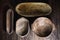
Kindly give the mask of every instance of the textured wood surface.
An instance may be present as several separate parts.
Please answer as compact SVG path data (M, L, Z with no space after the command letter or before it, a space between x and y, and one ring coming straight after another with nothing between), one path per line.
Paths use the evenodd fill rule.
M53 8L52 14L49 15L49 16L46 16L52 19L51 19L54 23L56 27L56 30L52 32L48 37L44 37L44 38L43 37L39 37L33 33L31 30L29 34L27 37L21 38L21 37L19 37L16 35L15 31L10 35L6 33L6 31L5 31L5 22L6 20L5 20L5 15L6 15L6 13L4 7L6 8L8 7L3 6L8 4L9 5L11 3L12 6L15 7L15 6L18 2L24 2L23 0L20 1L20 0L10 0L9 2L8 0L1 0L1 2L0 2L0 40L60 40L60 1L59 0L50 0L48 1L46 0L48 4L49 3L52 7ZM35 1L40 1L40 0L35 0ZM15 17L16 17L15 20L16 20L17 17L16 17L16 14ZM44 2L45 0L43 0ZM17 2L15 3L15 2ZM13 8L13 9L15 9ZM31 1L31 0L30 0ZM42 0L41 0L42 1ZM32 20L33 20L33 19ZM31 21L31 20L30 21Z

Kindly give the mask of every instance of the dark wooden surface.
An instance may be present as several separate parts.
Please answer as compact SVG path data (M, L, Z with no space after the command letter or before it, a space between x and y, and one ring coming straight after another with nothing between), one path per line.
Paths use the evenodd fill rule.
M5 14L7 13L4 11L5 10L5 8L8 8L4 6L7 5L11 4L13 7L12 7L14 9L15 6L18 2L25 2L23 0L20 1L20 0L2 0L0 1L0 40L60 40L60 1L59 0L49 0L49 1L46 0L48 4L49 3L51 6L53 10L52 13L48 17L51 18L52 21L54 22L56 29L56 30L52 32L48 37L44 37L44 38L36 36L31 30L29 34L27 37L21 38L21 37L19 37L16 35L15 31L10 36L8 33L6 33L6 31L5 31ZM39 0L35 0L35 1L39 1ZM43 0L44 2L45 0ZM27 0L26 0L27 1ZM31 0L30 0L31 1ZM5 8L4 7L5 7Z

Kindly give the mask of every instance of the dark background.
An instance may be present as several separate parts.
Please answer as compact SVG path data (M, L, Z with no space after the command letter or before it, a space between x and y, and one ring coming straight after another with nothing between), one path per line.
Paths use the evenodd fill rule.
M56 28L56 32L54 32L54 34L56 38L56 39L53 40L60 40L60 1L58 0L0 0L0 40L18 40L18 38L15 32L15 23L18 18L22 17L24 16L20 16L15 12L15 8L18 3L27 2L44 2L49 4L50 6L51 4L52 10L53 10L51 14L47 16L43 16L46 17L50 18L52 21L53 21L56 26L57 30ZM14 31L11 35L7 34L5 27L6 29L6 11L10 8L12 8L14 11ZM31 25L35 19L39 17L24 17L27 18L30 22ZM21 39L24 40L32 40L27 38L25 39ZM30 35L31 35L31 34L30 33ZM34 36L34 35L33 34L33 36ZM46 40L47 40L47 39L46 38Z

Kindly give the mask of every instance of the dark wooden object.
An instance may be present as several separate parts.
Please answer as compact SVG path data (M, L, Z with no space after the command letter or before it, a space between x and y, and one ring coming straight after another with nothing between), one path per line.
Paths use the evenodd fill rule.
M54 32L53 31L49 37L41 38L43 37L37 37L31 30L30 33L27 37L22 38L17 36L15 32L15 31L10 35L6 33L5 28L5 23L6 19L5 21L6 10L4 9L7 8L8 10L8 6L4 6L7 5L13 6L10 8L13 8L14 11L14 7L15 7L17 3L22 2L24 2L24 0L1 0L0 3L0 40L60 40L60 1L58 0L50 0L47 2L47 0L46 1L46 2L50 4L53 10L51 14L48 16L46 17L50 18L51 18L51 19L54 23L56 27L56 30ZM15 22L16 20L18 17L17 18L15 13ZM33 0L36 1L43 1L41 0ZM42 0L44 1L46 0ZM30 1L32 0L29 0ZM29 18L28 17L28 19L29 19ZM31 22L31 19L30 20ZM32 18L32 20L33 20L33 19ZM14 22L14 24L15 24L15 23ZM26 0L26 1L27 1L27 0ZM5 7L5 8L4 8L4 7Z

